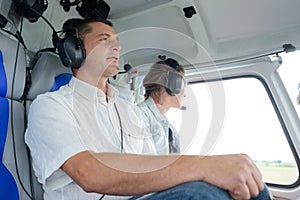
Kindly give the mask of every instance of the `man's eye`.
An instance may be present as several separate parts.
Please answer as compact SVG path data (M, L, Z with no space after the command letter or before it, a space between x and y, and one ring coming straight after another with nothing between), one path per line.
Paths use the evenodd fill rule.
M104 38L99 38L101 39L99 40L104 42L108 40L108 38L106 37Z

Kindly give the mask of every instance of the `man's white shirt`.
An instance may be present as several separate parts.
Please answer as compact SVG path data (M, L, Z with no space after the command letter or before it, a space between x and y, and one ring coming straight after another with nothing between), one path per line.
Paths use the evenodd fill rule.
M61 87L57 92L49 92L38 96L31 105L28 118L28 127L26 131L25 138L26 143L29 147L33 158L33 167L36 175L42 184L45 191L44 199L99 199L102 195L93 193L86 193L65 173L60 169L61 165L68 159L76 154L84 151L103 152L119 152L145 154L155 154L156 151L151 139L152 135L148 133L147 129L142 119L140 111L137 107L124 100L118 98L118 91L108 84L107 89L107 97L102 91L95 87L77 79L73 76L69 84ZM116 196L105 196L105 199L111 198L116 200Z

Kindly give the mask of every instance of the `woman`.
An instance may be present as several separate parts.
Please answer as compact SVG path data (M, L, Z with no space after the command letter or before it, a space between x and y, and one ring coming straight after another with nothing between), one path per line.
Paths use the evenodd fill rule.
M143 81L143 85L145 88L145 100L138 105L141 109L144 116L145 121L149 129L152 134L152 138L158 154L180 153L180 144L178 135L176 130L171 124L166 117L165 114L171 107L177 108L181 108L181 101L184 96L185 79L184 75L184 71L183 67L179 65L177 61L169 57L167 60L157 62L151 67L149 71L146 75Z

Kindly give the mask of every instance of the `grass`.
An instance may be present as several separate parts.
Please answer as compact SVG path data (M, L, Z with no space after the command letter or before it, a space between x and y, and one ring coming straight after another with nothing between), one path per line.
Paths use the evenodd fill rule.
M261 162L255 162L255 163L261 171L263 175L263 180L268 183L271 183L283 185L288 185L292 184L297 181L297 180L299 176L299 172L296 164L294 163L283 163L279 161L274 161L268 162L270 161L265 161Z

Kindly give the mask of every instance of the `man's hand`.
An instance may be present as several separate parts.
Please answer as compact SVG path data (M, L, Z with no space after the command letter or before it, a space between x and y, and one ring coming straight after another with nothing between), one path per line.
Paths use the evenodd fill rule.
M200 167L203 171L199 173L203 173L203 181L207 182L222 188L228 190L231 196L235 199L248 199L252 197L256 197L264 188L264 184L262 180L262 176L260 172L256 166L248 156L243 154L238 154L234 155L230 155L212 156L202 157L202 167Z

